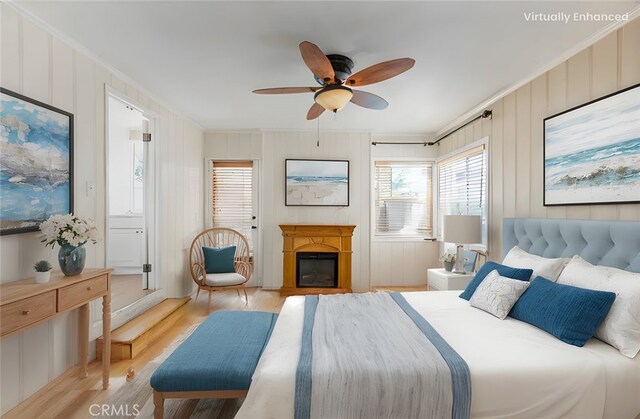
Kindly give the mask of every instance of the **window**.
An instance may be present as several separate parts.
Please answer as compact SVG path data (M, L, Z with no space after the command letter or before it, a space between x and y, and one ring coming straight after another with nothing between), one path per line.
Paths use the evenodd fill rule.
M232 228L242 233L249 242L249 248L253 250L252 236L251 231L253 222L252 197L252 175L253 163L249 161L211 161L212 209L212 226Z
M439 210L438 221L439 231L441 235L444 215L482 215L483 235L483 244L487 244L486 185L486 154L484 144L465 151L457 154L438 163L438 190Z
M411 236L432 237L432 162L408 161L375 161L374 193L375 219L375 236Z

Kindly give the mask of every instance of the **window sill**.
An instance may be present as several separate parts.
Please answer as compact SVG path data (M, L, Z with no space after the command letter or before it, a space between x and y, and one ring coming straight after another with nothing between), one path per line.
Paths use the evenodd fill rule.
M371 241L374 242L432 242L434 243L438 240L435 238L430 238L410 236L391 236L387 237L383 236L373 236Z

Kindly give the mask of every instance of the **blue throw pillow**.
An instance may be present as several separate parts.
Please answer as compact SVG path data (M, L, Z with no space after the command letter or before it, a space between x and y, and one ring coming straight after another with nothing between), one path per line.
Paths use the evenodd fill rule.
M581 347L591 338L607 315L616 297L615 293L611 292L599 291L555 283L539 276L531 282L529 287L512 308L509 316L535 326L555 336L566 343Z
M489 273L496 269L501 276L513 279L528 281L533 273L533 269L526 269L514 268L504 265L499 264L495 262L489 261L482 266L468 285L465 290L461 293L459 297L469 301L476 289Z
M235 272L234 258L236 250L236 246L229 246L231 247L221 248L202 247L205 261L205 270L207 274L218 273L231 273Z

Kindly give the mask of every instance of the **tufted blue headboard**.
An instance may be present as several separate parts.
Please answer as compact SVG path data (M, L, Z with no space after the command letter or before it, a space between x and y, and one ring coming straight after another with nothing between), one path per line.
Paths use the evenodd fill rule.
M517 246L530 253L545 257L570 257L577 254L592 264L610 266L634 272L640 272L640 222L634 221L606 221L512 218L505 218L503 222L503 258L513 246Z

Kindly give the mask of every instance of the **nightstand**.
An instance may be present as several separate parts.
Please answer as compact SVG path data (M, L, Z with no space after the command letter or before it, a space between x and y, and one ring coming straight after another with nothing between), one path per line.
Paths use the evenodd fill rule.
M474 276L474 273L458 274L449 272L442 268L437 269L428 269L428 290L432 291L451 290L464 290Z

